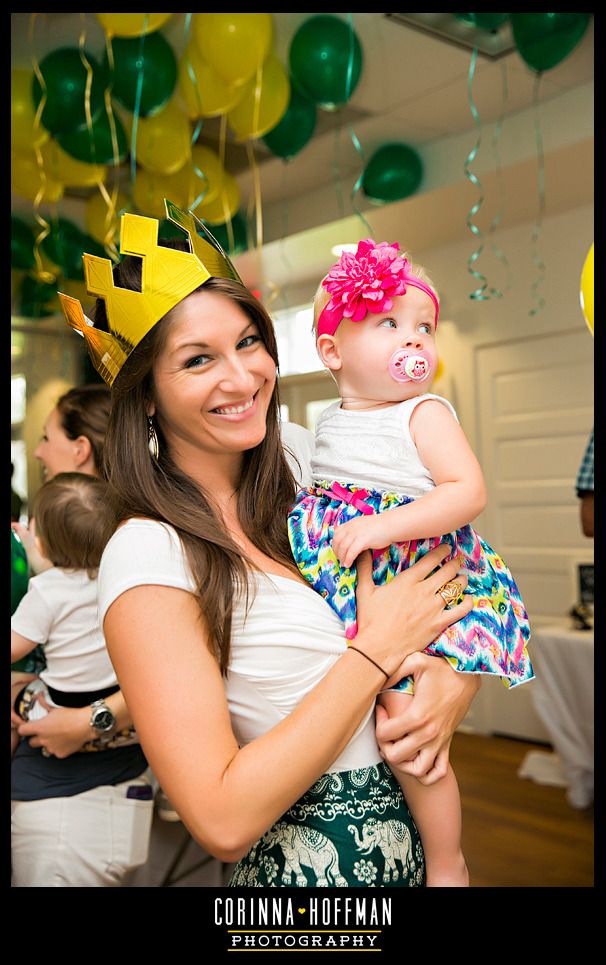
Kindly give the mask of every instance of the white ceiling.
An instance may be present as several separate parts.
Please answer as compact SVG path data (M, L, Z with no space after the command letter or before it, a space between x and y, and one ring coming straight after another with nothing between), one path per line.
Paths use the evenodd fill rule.
M353 144L356 137L366 159L383 143L396 140L421 148L439 140L473 130L475 124L469 103L468 84L471 51L387 18L384 13L354 13L351 20L363 48L364 59L361 79L347 106L333 113L321 111L313 138L297 156L287 163L272 155L260 141L255 144L263 205L287 204L305 194L332 185L348 197L350 186L362 171L364 160ZM32 14L11 14L12 66L31 67L33 54L38 60L59 46L76 46L84 31L88 50L103 52L104 35L94 14L46 13L37 15L32 25ZM493 123L504 113L510 115L531 107L536 77L515 50L496 59L479 56L472 93L483 125ZM572 54L542 76L538 92L542 102L594 81L594 40L593 21ZM273 13L275 32L274 51L286 67L290 43L299 26L310 17L311 13ZM244 207L252 195L254 178L243 147L232 143L226 153L226 168L230 170L230 155L241 190ZM162 31L178 54L184 46L186 14L175 14ZM297 230L313 227L323 219L311 206L310 224L297 224ZM204 123L200 137L216 137L216 124ZM27 211L28 203L13 196L13 208ZM122 179L129 176L129 165L123 165ZM336 13L348 24L350 14Z

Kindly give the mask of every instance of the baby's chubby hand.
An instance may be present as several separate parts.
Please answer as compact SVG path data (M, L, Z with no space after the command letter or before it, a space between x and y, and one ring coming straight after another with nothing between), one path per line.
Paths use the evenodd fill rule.
M393 526L389 526L388 513L373 515L366 515L350 520L336 528L333 536L332 547L341 565L351 567L361 552L368 549L380 549L391 544L394 540L392 536Z

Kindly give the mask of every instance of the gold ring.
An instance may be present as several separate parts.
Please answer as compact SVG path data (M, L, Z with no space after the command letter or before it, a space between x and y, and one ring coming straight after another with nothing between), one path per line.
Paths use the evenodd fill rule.
M449 581L442 586L438 591L444 601L446 606L454 605L460 601L463 595L463 587L458 581Z

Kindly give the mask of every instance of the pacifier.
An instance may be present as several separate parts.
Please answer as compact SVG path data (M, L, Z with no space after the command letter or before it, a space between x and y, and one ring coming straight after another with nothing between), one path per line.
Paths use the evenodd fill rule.
M431 364L430 360L425 353L421 352L412 353L404 349L399 349L392 356L388 364L389 373L394 380L398 382L409 382L407 381L419 382L428 378L431 372Z

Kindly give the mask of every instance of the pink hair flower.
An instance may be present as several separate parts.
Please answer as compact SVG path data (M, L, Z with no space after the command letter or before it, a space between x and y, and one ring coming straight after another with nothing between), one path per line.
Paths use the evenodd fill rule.
M343 318L350 318L354 321L362 321L369 312L378 313L390 311L393 305L392 298L406 293L406 282L410 279L408 262L400 253L399 244L382 242L377 245L372 238L359 241L356 253L344 252L322 282L323 287L332 295L320 316L322 332L332 335Z

